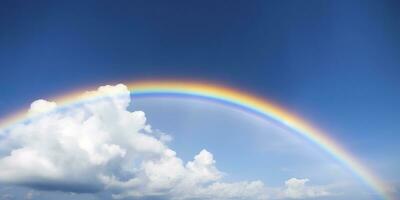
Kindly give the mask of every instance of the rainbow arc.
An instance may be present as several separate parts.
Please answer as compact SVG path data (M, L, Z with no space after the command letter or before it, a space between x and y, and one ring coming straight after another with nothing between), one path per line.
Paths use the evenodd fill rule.
M139 81L127 84L128 87L132 94L143 95L152 95L161 94L200 97L201 98L219 102L226 105L239 107L249 112L255 113L266 118L271 119L292 130L294 134L298 134L315 144L353 172L356 175L385 199L389 200L394 199L386 191L387 186L376 176L359 161L342 147L339 143L335 142L327 133L314 127L308 122L273 103L264 98L258 97L236 89L214 84L202 82L180 81ZM102 97L98 96L94 96L90 94L82 95L82 91L71 93L52 100L63 106L68 106ZM29 117L24 110L0 121L0 130L8 128L16 124L26 121Z

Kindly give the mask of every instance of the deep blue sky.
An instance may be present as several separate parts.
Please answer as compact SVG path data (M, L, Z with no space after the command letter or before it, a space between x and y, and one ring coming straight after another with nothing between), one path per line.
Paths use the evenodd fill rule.
M399 3L395 1L320 1L210 1L0 1L0 114L4 116L27 105L37 98L49 97L82 87L149 78L174 78L206 80L223 83L265 96L309 119L332 134L356 153L370 154L372 158L398 163L393 158L399 150L398 144L400 127L400 91L400 22Z

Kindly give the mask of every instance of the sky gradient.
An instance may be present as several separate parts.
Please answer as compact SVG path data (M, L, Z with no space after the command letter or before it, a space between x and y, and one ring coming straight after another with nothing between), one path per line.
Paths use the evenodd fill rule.
M395 1L233 1L228 3L221 1L62 1L0 1L0 116L6 116L23 108L28 108L30 103L40 98L48 99L72 90L144 79L173 79L210 81L247 91L275 102L310 121L330 134L373 171L391 184L398 191L400 175L399 141L400 97L399 89L400 81L400 24L399 3ZM153 125L163 131L163 127L171 130L171 135L189 131L167 126L169 122L161 122L165 113L155 114L160 100L150 99L147 103L140 99L137 108L145 111L160 127ZM187 149L172 142L173 147L183 152L185 160L190 160L200 149ZM167 107L177 107L186 103L171 99ZM269 175L264 175L266 180L271 179L274 184L282 183L283 176L275 179ZM243 169L222 164L221 169L239 171ZM202 113L202 120L217 114ZM239 180L264 173L257 171L254 175L248 174ZM327 178L313 178L311 182L316 179L323 183ZM281 163L277 159L270 158L272 163ZM227 128L221 127L225 132L234 131ZM220 150L214 148L215 157ZM232 120L233 125L241 119ZM300 159L291 159L298 163ZM299 167L299 171L308 167ZM184 106L186 111L192 109Z

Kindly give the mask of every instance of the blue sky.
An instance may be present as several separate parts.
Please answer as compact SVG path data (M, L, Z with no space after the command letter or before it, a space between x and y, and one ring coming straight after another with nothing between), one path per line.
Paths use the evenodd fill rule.
M0 1L0 116L6 116L22 108L27 108L32 101L41 98L48 98L87 86L97 86L134 80L163 78L205 80L224 84L263 96L306 118L325 130L382 177L397 186L400 177L398 152L400 108L399 78L400 48L399 3L395 1L310 1L183 1L30 1ZM209 146L222 170L236 172L243 169L225 163L230 163L228 150L213 148L211 137L199 138L196 148L184 144L175 134L187 132L190 128L172 127L171 123L162 121L166 113L156 112L161 100L151 100L140 99L137 108L144 110L153 126L174 136L171 146L188 161L199 151L200 145ZM275 176L258 170L238 178L246 180L259 174L275 185L292 176L282 173ZM215 113L203 112L192 126L200 128L202 120L232 112L227 108L217 107ZM308 147L310 152L302 151L304 157L326 160L315 163L333 164L326 156L310 153L317 150ZM251 125L243 123L242 130L252 132L260 126L267 126L247 115L247 121L256 123ZM189 112L191 108L183 106L183 102L170 102L170 109L181 106L182 113ZM286 161L297 162L301 159L269 159L278 167ZM293 144L288 137L275 137L285 145ZM328 178L314 176L311 181L328 182ZM234 124L239 124L241 113L229 120ZM218 154L226 158L226 162L219 163ZM232 128L222 126L223 132L230 132ZM253 151L247 149L255 155L264 155ZM300 140L297 147L305 146ZM240 135L235 140L243 140ZM248 142L256 142L254 138ZM192 133L202 133L198 130Z

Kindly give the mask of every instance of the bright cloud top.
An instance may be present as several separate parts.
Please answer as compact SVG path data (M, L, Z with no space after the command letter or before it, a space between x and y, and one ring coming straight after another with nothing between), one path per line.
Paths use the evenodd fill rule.
M304 198L329 195L323 187L309 187L305 185L308 179L289 179L283 188L267 188L264 183L258 180L253 181L229 182L224 181L225 174L218 169L213 154L204 149L194 156L193 160L185 163L168 145L171 136L155 133L146 121L145 113L141 111L129 111L128 107L131 102L130 92L126 86L120 84L115 86L104 86L88 93L97 94L103 98L66 109L57 109L57 103L44 100L38 100L32 103L28 115L44 114L26 123L21 124L1 135L0 146L0 183L15 185L20 185L42 190L55 190L78 193L85 192L91 193L108 192L116 199L157 197L167 199L258 199L281 198Z

